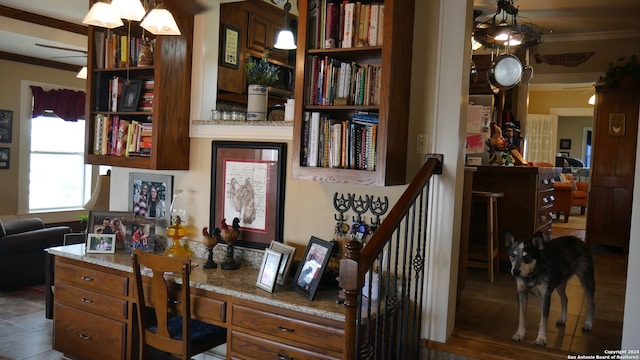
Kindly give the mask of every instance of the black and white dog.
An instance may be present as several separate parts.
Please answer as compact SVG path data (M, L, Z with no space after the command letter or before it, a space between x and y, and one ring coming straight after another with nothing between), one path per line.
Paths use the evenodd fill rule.
M525 316L529 290L540 298L542 312L535 344L545 347L547 340L547 326L550 307L551 294L555 288L560 297L562 310L560 319L556 322L556 326L564 326L567 318L567 297L565 291L567 282L573 274L577 275L583 288L587 302L587 316L582 331L591 331L595 304L594 300L595 286L593 261L588 245L582 240L573 236L565 236L553 239L545 242L542 233L538 232L530 239L523 241L516 240L512 233L507 232L505 236L505 245L509 248L508 253L511 265L511 273L516 280L519 306L519 322L518 329L511 339L515 341L522 341L526 333Z

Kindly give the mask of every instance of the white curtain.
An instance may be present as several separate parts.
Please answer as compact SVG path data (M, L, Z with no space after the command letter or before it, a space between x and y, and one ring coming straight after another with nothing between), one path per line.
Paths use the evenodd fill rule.
M547 162L555 165L557 141L557 133L558 115L531 114L527 114L524 136L524 158L529 162Z

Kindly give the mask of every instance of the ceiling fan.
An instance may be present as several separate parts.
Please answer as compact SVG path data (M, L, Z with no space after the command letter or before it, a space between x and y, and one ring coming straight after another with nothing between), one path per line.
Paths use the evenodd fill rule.
M63 56L59 56L53 57L51 58L66 58L81 57L85 57L87 56L87 52L86 50L82 50L64 47L62 47L50 45L36 43L35 45L37 46L54 49L60 50L67 51L82 53L82 55Z

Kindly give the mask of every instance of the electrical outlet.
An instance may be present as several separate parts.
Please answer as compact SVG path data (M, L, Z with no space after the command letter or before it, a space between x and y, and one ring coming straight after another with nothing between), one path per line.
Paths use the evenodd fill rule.
M428 153L427 148L428 150L428 133L418 133L417 136L416 149L416 153L419 154L426 154Z

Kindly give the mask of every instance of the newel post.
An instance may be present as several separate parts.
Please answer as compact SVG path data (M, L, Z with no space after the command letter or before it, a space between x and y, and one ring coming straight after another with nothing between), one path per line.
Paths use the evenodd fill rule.
M362 244L358 241L352 240L346 244L346 253L344 258L340 260L339 283L345 294L345 342L343 359L355 359L357 354L356 347L357 341L356 340L357 333L356 328L358 312L358 299L362 285L358 286L358 262L361 256Z

